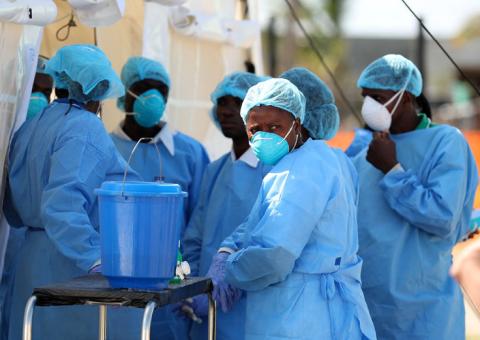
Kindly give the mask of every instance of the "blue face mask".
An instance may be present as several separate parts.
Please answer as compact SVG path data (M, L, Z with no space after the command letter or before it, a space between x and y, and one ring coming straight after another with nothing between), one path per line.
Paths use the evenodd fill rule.
M250 141L250 145L254 153L258 159L262 162L267 165L274 165L287 154L288 154L290 150L289 145L286 139L294 127L295 120L287 133L284 138L274 133L260 131L254 134ZM298 134L293 148L294 149L297 143L298 139Z
M43 109L49 105L49 102L46 96L41 92L33 92L31 95L27 112L27 119L29 119L35 116L39 113L42 112Z
M136 98L134 104L133 108L134 112L134 118L137 123L142 127L149 128L154 126L159 123L164 113L166 105L165 100L161 93L155 89L151 89L137 96L133 92L128 91L132 96Z

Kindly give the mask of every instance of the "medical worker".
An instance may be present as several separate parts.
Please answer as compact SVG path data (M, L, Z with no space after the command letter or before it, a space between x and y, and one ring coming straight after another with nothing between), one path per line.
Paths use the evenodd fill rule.
M170 79L166 70L159 62L143 57L131 57L124 66L121 73L121 78L126 90L125 95L117 100L117 106L126 113L126 117L111 135L115 145L126 160L128 160L135 145L140 138L150 138L139 145L130 162L131 167L137 171L145 181L154 181L162 178L165 182L179 184L188 194L185 217L187 223L198 199L202 177L209 160L204 147L196 140L180 132L173 130L167 122L163 120L170 87Z
M246 72L235 72L225 77L217 86L211 96L213 107L209 114L216 126L220 128L224 136L232 140L232 150L207 166L202 183L199 202L194 211L183 240L184 256L191 266L193 276L205 276L210 266L212 258L216 253L222 241L234 231L243 221L250 211L256 198L263 178L271 167L258 161L250 146L244 123L240 114L242 102L249 88L259 82L267 78ZM220 309L217 312L217 335L219 339L244 339L245 299L241 299L227 314ZM206 295L195 297L193 304L197 316L204 316L203 324L193 324L191 335L193 339L204 340L207 336L207 324L208 301Z
M219 251L214 257L208 275L212 277L215 286L214 295L222 308L230 308L239 296L238 289L246 291L246 306L245 339L291 338L296 339L375 339L375 334L362 293L360 282L361 259L357 255L356 198L352 191L351 179L342 176L342 166L336 154L321 140L302 140L302 125L305 115L305 97L292 83L285 79L269 79L250 88L243 102L241 111L253 151L261 162L274 166L264 178L255 203L246 221L240 226L223 242Z
M117 148L127 161L130 157L133 149L141 138L149 138L139 144L130 161L131 167L136 170L145 181L151 181L162 180L166 182L179 184L188 195L185 207L185 222L182 228L184 229L199 198L201 181L206 167L209 162L205 149L198 141L180 132L174 131L166 121L162 120L165 110L171 83L166 70L159 62L143 57L131 57L124 66L121 73L121 79L125 87L124 96L118 99L117 106L126 113L125 118L111 135L113 141ZM189 324L186 320L176 317L171 311L172 305L156 310L153 318L152 333L153 339L184 339L188 336Z
M409 60L400 55L386 55L369 64L361 74L357 83L364 97L362 115L367 125L376 132L370 145L353 159L359 174L360 190L358 215L359 233L359 254L364 260L362 275L363 289L379 339L465 339L465 333L463 297L459 287L448 274L452 248L462 236L467 233L477 181L477 171L471 151L463 135L455 127L434 124L418 107L416 98L422 93L422 76L416 66Z
M35 287L60 282L95 271L99 264L100 254L97 201L94 192L105 180L118 180L122 178L126 163L116 149L96 113L102 100L123 95L123 87L105 54L96 47L88 45L72 45L61 48L47 64L46 72L66 83L70 99L56 100L41 112L25 122L15 135L10 146L8 162L8 179L4 210L9 223L13 227L27 226L26 238L19 252L14 281L9 334L9 339L21 339L23 315L26 302ZM33 325L35 339L92 339L98 335L98 309L94 307L43 307L36 309ZM130 339L141 329L135 325L116 325L110 328L115 339ZM133 170L130 178L137 178Z

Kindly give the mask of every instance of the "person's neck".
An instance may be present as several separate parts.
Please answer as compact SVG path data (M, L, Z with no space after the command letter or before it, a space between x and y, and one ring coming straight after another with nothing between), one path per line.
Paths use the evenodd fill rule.
M239 159L250 147L247 135L243 137L237 138L232 138L233 145L232 146L234 154L236 159Z
M300 147L304 144L304 142L301 136L299 136L295 146L294 145L294 149L296 149Z
M417 128L418 124L420 123L421 117L416 114L416 112L413 114L403 115L404 118L402 119L401 124L396 124L398 125L390 127L390 132L393 134L399 134L408 132L413 131Z
M134 141L138 141L142 138L154 138L161 130L164 127L165 123L161 122L153 127L147 128L141 126L127 117L124 123L122 128L125 133L128 137Z

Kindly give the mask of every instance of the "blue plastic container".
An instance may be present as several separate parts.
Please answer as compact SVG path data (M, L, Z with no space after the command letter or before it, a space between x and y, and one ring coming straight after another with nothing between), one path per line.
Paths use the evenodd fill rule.
M177 184L168 184L152 182L133 182L111 181L102 183L102 187L96 190L99 203L102 273L107 277L112 287L119 288L164 289L175 274L177 252L183 218L183 210L184 200L187 195Z

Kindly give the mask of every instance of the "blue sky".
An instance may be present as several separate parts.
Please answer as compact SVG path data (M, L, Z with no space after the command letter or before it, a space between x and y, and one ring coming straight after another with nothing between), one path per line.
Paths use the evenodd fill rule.
M374 36L411 37L416 35L417 29L416 21L400 0L347 0L342 26L346 36ZM454 36L469 19L476 15L480 15L480 0L405 0L423 18L425 23L435 36L447 38ZM270 16L281 8L285 11L284 0L259 0L261 16L261 21L266 22ZM306 3L319 2L319 0L301 0Z

